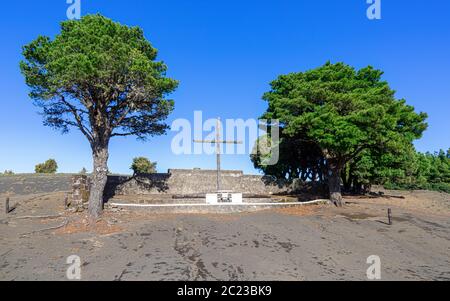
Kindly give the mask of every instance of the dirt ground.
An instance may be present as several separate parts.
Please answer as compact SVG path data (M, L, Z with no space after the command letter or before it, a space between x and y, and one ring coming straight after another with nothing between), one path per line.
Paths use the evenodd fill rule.
M72 255L80 256L81 262L81 280L342 280L367 280L366 271L369 266L366 261L369 256L376 255L381 258L382 280L450 280L450 194L420 191L412 192L383 191L384 196L362 197L346 197L347 207L340 209L327 205L306 206L292 209L277 209L253 213L221 214L153 214L143 211L107 211L99 221L93 223L82 213L73 214L63 211L63 193L11 196L11 206L18 205L7 217L4 213L3 204L6 195L0 195L2 205L0 217L0 280L66 280L67 258ZM387 208L392 208L393 225L388 225Z

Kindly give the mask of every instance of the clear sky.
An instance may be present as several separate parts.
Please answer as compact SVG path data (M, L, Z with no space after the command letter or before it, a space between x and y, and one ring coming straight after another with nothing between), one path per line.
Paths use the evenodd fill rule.
M450 0L382 0L382 19L370 21L366 16L367 0L271 0L226 0L221 1L203 0L126 0L82 0L82 14L100 13L123 24L143 27L146 36L159 51L159 56L169 67L168 75L180 81L180 88L172 95L177 106L168 123L177 118L193 119L194 110L202 110L204 118L258 118L267 106L260 98L269 88L269 82L281 74L315 68L329 60L333 62L342 61L359 68L370 64L385 71L385 78L396 91L398 98L404 98L419 111L429 113L429 129L416 145L419 151L433 151L450 147ZM16 172L34 172L34 165L54 157L60 165L59 172L78 172L84 167L91 171L91 155L88 143L78 131L63 135L43 126L41 117L27 95L28 91L18 67L21 56L21 47L41 34L52 37L59 32L59 22L66 19L67 0L23 0L19 1L2 1L0 23L1 38L0 57L0 85L1 93L0 128L0 170L11 169ZM131 160L136 156L145 156L157 162L159 171L164 172L169 168L215 168L215 157L203 155L177 156L172 154L170 147L175 132L169 132L167 136L154 138L144 143L131 138L117 138L112 141L109 167L112 172L128 173ZM256 173L247 155L231 155L223 157L223 168L243 170L248 173Z

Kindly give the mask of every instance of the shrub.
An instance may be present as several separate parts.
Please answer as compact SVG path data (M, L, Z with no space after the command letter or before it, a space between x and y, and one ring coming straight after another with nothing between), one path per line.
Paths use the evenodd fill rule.
M156 162L152 162L148 159L144 157L138 157L133 159L133 162L130 169L133 170L134 174L135 175L156 173L156 167L157 163Z
M40 164L37 164L35 167L35 172L39 174L55 174L58 168L57 162L53 159L50 159L45 162Z
M9 176L15 175L13 174L15 173L11 170L5 170L4 173L0 173L0 175Z
M450 193L450 183L435 183L413 184L404 184L388 183L383 185L385 189L396 190L425 190L443 192Z

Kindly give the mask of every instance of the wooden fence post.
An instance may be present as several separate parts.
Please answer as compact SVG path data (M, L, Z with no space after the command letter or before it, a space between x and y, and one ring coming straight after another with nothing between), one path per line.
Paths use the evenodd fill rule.
M388 212L388 219L389 225L392 225L392 211L389 207Z
M5 203L5 213L8 214L9 214L10 210L10 199L11 198L7 197Z

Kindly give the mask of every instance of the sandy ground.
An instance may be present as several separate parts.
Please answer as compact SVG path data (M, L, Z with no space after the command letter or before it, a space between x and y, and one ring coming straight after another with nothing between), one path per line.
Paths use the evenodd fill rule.
M83 213L71 214L63 211L63 193L53 193L12 197L11 205L18 204L17 208L6 217L1 206L0 223L0 280L66 280L67 256L78 255L82 261L82 280L341 280L367 280L366 271L369 266L366 261L369 256L376 255L381 258L382 280L450 280L450 195L431 192L398 192L384 191L384 197L346 197L348 204L343 210L327 205L311 206L294 209L282 209L251 213L208 215L178 214L151 214L147 212L108 211L96 224L90 223ZM387 224L387 208L392 208L394 218L392 227ZM47 218L30 218L28 217L51 215ZM2 207L5 196L1 195Z

